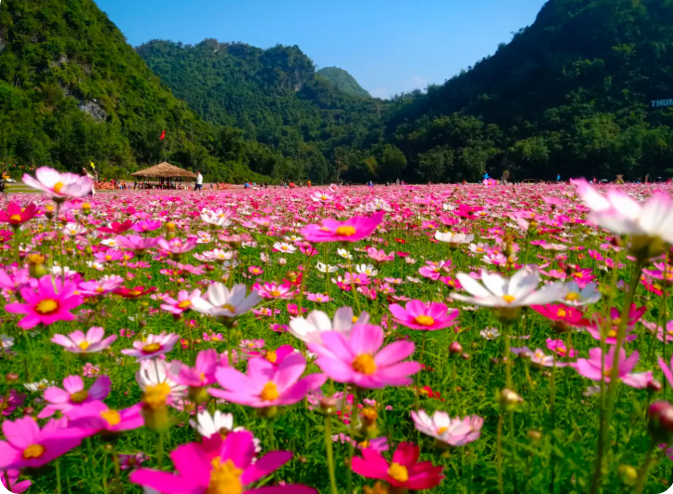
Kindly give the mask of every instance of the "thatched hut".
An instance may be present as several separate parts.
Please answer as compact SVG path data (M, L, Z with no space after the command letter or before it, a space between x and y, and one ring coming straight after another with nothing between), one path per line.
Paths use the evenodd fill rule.
M195 180L197 176L196 174L165 162L159 164L139 171L132 174L133 177L143 182L150 180L158 180L160 188L168 187L173 188L174 181Z

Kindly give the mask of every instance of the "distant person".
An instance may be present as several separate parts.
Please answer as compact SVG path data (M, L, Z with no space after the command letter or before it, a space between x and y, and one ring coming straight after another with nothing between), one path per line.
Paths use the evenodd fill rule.
M557 174L557 176L556 181L559 182L561 178L560 174Z
M87 194L92 197L95 193L95 189L94 185L96 181L96 177L89 172L84 166L82 169L83 176L84 175L91 179L92 183L91 191Z
M195 190L202 190L203 186L203 177L201 173L202 172L197 172L197 174L195 186Z

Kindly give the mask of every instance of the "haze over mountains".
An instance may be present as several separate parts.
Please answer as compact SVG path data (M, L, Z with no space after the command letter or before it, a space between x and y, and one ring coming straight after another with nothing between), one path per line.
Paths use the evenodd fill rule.
M50 164L73 170L95 160L104 175L119 176L165 158L180 166L202 170L208 179L234 181L253 179L333 181L338 177L356 182L393 180L432 181L477 180L486 170L494 177L509 169L517 179L583 175L612 178L619 172L630 178L667 175L673 155L673 111L667 107L650 108L650 100L673 98L673 2L669 0L549 0L531 26L522 30L492 55L444 83L387 100L371 98L344 69L326 68L319 71L298 46L278 46L265 50L242 44L207 40L192 46L166 41L152 41L133 50L113 23L89 0L4 0L0 6L0 160L23 164ZM165 143L157 140L163 128L168 132Z

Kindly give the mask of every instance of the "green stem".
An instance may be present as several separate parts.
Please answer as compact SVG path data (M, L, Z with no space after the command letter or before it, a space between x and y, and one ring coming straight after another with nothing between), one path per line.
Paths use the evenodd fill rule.
M57 458L55 464L56 475L57 481L57 486L56 493L61 494L62 490L61 476L60 465L60 459ZM9 480L7 477L7 485L9 489Z
M505 365L506 375L506 387L511 390L513 390L511 363L510 340L510 323L506 322L503 325L503 331L504 351L503 364Z
M359 412L358 408L360 393L360 388L356 387L355 386L353 402L351 413L349 431L349 448L347 470L347 492L352 494L352 468L351 466L354 453L354 448L353 444L354 440L356 420L358 420ZM346 395L345 399L347 399Z
M647 480L651 466L652 466L656 458L656 445L654 441L651 441L645 460L639 472L637 481L634 492L636 494L641 494L643 490Z
M328 413L325 416L325 442L328 466L328 470L330 482L330 494L337 494L337 490L336 483L334 463L333 452L333 443L331 435L331 417Z
M164 434L161 432L158 433L157 448L157 463L160 470L163 466L164 446Z
M502 441L503 416L503 412L501 411L498 422L497 428L496 451L497 474L498 486L498 490L500 494L504 494L503 469Z

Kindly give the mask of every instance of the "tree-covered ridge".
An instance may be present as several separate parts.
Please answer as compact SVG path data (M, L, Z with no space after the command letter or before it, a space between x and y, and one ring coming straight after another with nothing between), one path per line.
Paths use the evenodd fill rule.
M218 129L197 117L184 102L177 99L126 42L121 32L91 0L5 0L0 5L0 161L24 165L50 165L65 169L76 170L94 161L104 176L124 176L138 168L167 158L178 165L202 170L212 179L240 180L253 174L247 169L246 143L233 129ZM240 152L234 154L223 135L238 135ZM164 129L169 137L163 142L158 139Z
M345 70L335 67L326 67L317 71L317 75L326 79L333 83L338 90L347 94L360 97L370 98L371 96L365 89L361 87L353 76Z
M494 55L483 60L440 86L430 86L426 95L418 93L397 97L387 125L386 139L401 148L418 176L433 180L454 180L466 174L473 177L486 170L497 175L507 168L520 178L554 178L558 172L564 177L579 175L613 178L619 172L631 178L666 175L673 157L673 112L669 109L651 109L650 100L673 97L673 3L669 0L550 0L542 9L533 25L518 32L509 44L502 44Z
M254 139L278 151L289 160L283 167L275 170L258 170L282 178L309 178L323 183L338 176L334 149L340 147L367 150L379 136L371 134L372 129L380 133L387 106L385 102L348 95L336 88L332 82L317 76L313 62L296 46L276 46L266 50L239 43L223 43L210 39L194 45L155 40L136 48L150 68L172 89L174 94L184 100L207 121L235 126L243 130L246 138Z

